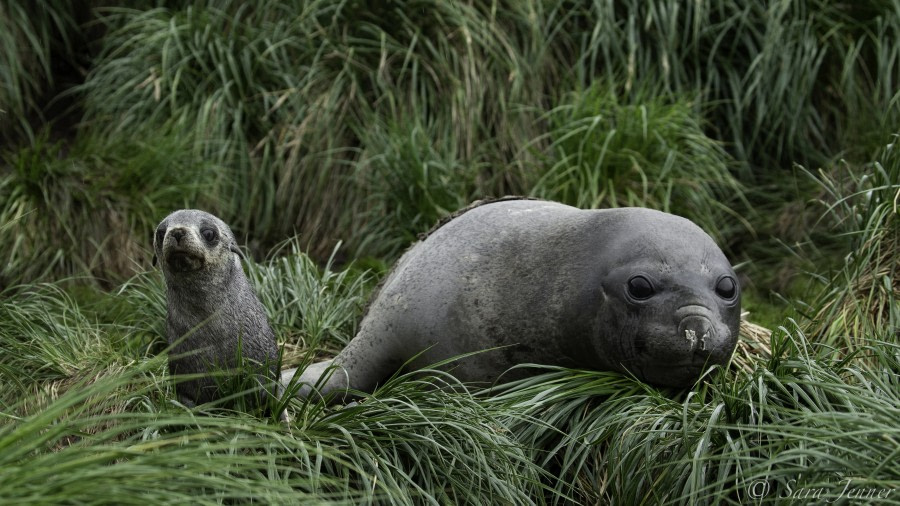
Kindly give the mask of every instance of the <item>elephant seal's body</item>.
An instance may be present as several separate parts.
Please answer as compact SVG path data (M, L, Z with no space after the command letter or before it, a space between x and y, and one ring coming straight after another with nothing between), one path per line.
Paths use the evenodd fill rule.
M457 355L500 346L505 348L474 355L454 363L451 373L463 381L494 382L512 366L523 363L551 364L569 367L628 372L649 383L667 386L688 386L698 378L706 365L727 363L739 337L740 291L731 265L710 237L688 219L643 208L581 210L553 202L529 200L504 200L477 206L444 223L403 255L373 300L357 335L333 361L338 369L319 390L322 394L351 388L368 392L405 362L420 353L411 366L425 366ZM299 378L302 383L314 385L330 362L311 365ZM506 381L529 373L519 368L502 376Z
M169 367L171 375L208 374L216 370L229 370L243 377L252 377L264 385L279 380L278 355L275 337L263 307L243 272L234 235L228 226L214 215L199 210L180 210L169 215L158 225L154 238L154 260L158 259L165 278L167 298L167 337L173 348L170 352ZM176 389L181 402L188 406L210 402L220 397L219 384L226 380L207 377L177 382ZM239 387L250 388L254 385L239 381Z

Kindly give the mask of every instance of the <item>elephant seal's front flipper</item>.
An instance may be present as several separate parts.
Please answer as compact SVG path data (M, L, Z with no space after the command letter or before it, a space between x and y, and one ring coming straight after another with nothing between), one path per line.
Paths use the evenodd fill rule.
M333 365L333 359L312 364L305 368L299 377L295 378L298 368L283 370L281 378L283 388L297 396L307 398L315 391L324 398L333 392L347 391L349 385L347 372ZM338 393L336 397L340 397L337 401L343 400L343 396Z
M330 402L343 402L349 400L346 394L348 390L367 392L373 392L378 384L398 370L404 364L397 357L401 356L390 343L385 343L376 338L361 338L362 330L334 359L314 363L304 369L299 378L295 378L298 369L289 369L282 372L281 380L283 387L294 393L297 397L308 398L314 394L327 399L331 394Z

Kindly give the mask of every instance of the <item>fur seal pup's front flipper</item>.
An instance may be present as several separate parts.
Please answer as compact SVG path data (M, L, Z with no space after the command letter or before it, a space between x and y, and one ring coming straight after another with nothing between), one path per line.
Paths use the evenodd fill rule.
M478 350L501 348L456 361L450 371L461 380L490 384L516 364L533 363L625 372L655 385L683 387L693 384L709 366L727 364L736 344L740 317L740 288L730 263L709 236L688 219L644 208L582 210L554 202L506 199L473 207L446 221L403 255L373 298L355 339L332 361L350 379L325 382L323 392L352 388L368 392L408 360L414 369ZM320 368L302 374L303 383L316 384ZM504 381L523 377L529 372L520 368L504 374Z
M170 346L169 368L171 375L208 374L217 369L228 370L240 368L239 373L265 386L279 381L278 352L275 337L264 308L246 277L240 262L241 255L232 231L222 220L207 212L196 210L179 210L168 215L158 226L154 235L154 263L158 263L165 277L167 305L166 331ZM176 391L182 403L190 407L220 398L219 386L215 378L208 377L178 382ZM274 387L265 395L279 395Z

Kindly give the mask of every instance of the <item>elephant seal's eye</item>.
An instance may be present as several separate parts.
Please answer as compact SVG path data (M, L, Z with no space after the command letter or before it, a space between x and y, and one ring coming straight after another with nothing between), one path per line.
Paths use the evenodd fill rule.
M205 228L201 230L201 234L208 243L212 243L218 238L218 234L216 230L211 228Z
M631 278L628 282L628 289L629 293L634 299L643 300L650 298L654 293L654 289L652 284L646 277L638 275Z
M715 288L716 293L723 299L730 300L736 296L737 290L737 286L735 280L729 276L725 276L718 281Z

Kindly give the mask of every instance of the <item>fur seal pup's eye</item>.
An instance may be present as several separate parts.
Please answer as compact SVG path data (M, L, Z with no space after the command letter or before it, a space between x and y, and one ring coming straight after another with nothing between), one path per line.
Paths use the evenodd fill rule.
M654 289L650 281L644 276L639 275L631 278L628 282L628 290L630 295L635 299L642 300L650 298L654 293Z
M715 288L717 294L724 299L729 300L733 299L735 297L737 290L737 286L735 280L729 276L725 276L718 281Z
M166 228L165 226L160 226L156 231L156 237L155 235L156 243L157 244L161 245L163 240L165 236Z
M201 230L201 234L205 240L209 243L213 243L217 239L218 235L217 230L210 228L205 228Z

